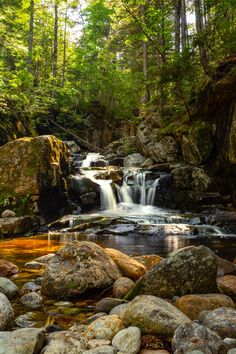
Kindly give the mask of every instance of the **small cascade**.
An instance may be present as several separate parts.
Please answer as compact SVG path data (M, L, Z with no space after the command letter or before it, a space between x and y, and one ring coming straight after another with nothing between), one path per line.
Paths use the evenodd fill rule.
M99 153L89 153L85 156L87 157L82 161L81 167L84 168L88 168L90 167L95 163L99 161L102 161L106 167L107 163L106 161L105 161L103 156Z
M118 191L119 201L125 203L134 203L139 204L144 206L147 205L154 205L159 178L150 178L151 172L149 171L135 171L129 171L125 174L122 186L118 187Z

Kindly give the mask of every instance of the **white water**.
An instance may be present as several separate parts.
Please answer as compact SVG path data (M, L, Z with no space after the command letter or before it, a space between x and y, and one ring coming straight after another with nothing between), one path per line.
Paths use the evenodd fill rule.
M99 153L89 153L85 156L87 157L82 161L82 163L81 167L83 168L87 168L91 167L92 163L101 160L105 162L105 160L104 160L102 155Z

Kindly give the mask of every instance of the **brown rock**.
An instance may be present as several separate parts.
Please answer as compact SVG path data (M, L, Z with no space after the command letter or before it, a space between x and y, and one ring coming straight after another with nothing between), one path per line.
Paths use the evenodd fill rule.
M0 218L0 235L6 236L19 235L24 234L31 231L31 232L37 229L39 225L39 221L36 217L30 216L22 216L20 217Z
M147 271L151 270L155 265L160 263L164 258L158 255L152 254L150 255L143 255L134 257L137 261L141 263L145 266Z
M194 294L190 295L186 295L181 297L176 301L175 306L182 312L192 320L196 320L198 319L201 312L206 310L210 310L210 311L220 307L230 307L234 308L234 304L231 298L225 295L219 294Z
M235 297L236 293L236 276L231 275L227 275L220 278L218 278L217 283L219 289L221 293L231 296L234 295Z
M6 261L4 260L0 260L0 276L3 277L9 277L13 275L18 273L19 271L18 267L14 264L11 262Z
M170 352L166 350L163 349L159 350L145 349L141 349L138 354L170 354Z
M146 273L146 267L142 264L133 258L117 250L109 248L106 248L105 251L109 257L111 257L116 264L117 264L121 271L123 275L135 280L140 278L140 277Z
M135 283L129 278L125 277L121 277L114 282L113 287L113 294L115 298L120 298L120 299L124 297L135 285Z

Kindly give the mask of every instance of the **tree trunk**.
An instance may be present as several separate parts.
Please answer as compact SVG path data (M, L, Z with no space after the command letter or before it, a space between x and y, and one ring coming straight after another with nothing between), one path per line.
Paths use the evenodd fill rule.
M28 71L31 72L32 72L33 63L32 59L33 49L34 29L34 0L30 0L30 21L29 38L29 45L28 62Z
M65 83L66 65L66 49L67 41L66 43L67 37L67 23L68 17L67 19L68 11L67 0L65 2L66 9L65 7L65 12L64 29L63 47L63 58L62 75L62 85L63 87Z
M57 70L58 52L58 5L57 0L55 0L54 9L54 43L53 60L53 76L55 80L57 76Z
M188 33L187 20L186 9L186 5L185 0L181 0L181 42L182 52L185 48L187 44L188 46Z
M149 101L150 95L148 85L148 53L147 42L148 41L144 40L142 42L143 61L143 72L145 91L144 95L141 102L146 103ZM145 22L145 9L144 5L140 5L140 12L142 20L142 22Z
M180 51L180 23L181 5L181 0L175 0L175 49L176 53L179 53Z

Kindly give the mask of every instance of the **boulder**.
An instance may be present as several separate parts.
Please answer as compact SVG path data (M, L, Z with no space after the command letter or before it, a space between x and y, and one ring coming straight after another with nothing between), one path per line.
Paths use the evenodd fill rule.
M199 316L202 311L208 310L210 311L220 307L230 307L234 308L235 307L233 302L231 298L225 295L219 294L192 294L190 295L186 295L181 297L176 301L175 306L182 312L192 320L196 320L199 319Z
M123 275L135 280L135 279L139 279L142 275L146 273L146 269L144 265L133 258L120 251L114 249L108 248L106 248L105 251L108 256L112 258L115 263L117 264Z
M106 346L108 345L104 346L101 346L94 349L88 350L83 352L83 354L116 354L117 352L117 351L114 347L110 346Z
M144 294L148 294L158 296L165 298L171 298L174 296L178 296L188 294L214 293L217 292L216 278L217 272L217 262L216 257L210 249L204 246L194 247L196 246L189 246L170 253L168 257L162 261L147 273L143 277L133 290L134 294L138 292Z
M69 167L68 160L69 156L67 147L64 143L53 136L39 136L34 138L22 138L6 144L0 147L0 158L1 162L0 173L0 178L1 182L0 187L1 201L0 205L5 205L12 210L12 205L19 216L22 215L39 213L43 216L54 216L59 213L68 206L67 188L65 179L69 172Z
M93 339L87 342L89 350L90 349L94 349L101 346L105 346L110 345L111 341L110 343L110 340L98 339Z
M81 334L75 332L69 331L62 331L58 332L54 332L49 341L49 344L45 347L41 353L42 354L57 354L61 353L66 354L83 354L86 350L86 345L81 336Z
M139 352L141 341L141 333L140 329L136 327L131 326L129 327L124 329L117 333L114 337L112 341L112 346L123 353L132 354L136 354Z
M28 282L24 284L20 290L20 294L21 296L27 293L40 291L41 290L41 286L36 284L35 282Z
M19 271L18 267L14 264L11 262L4 260L0 259L0 276L3 277L9 277L13 275L18 273Z
M217 284L219 289L221 293L234 297L236 300L236 276L232 275L226 275L217 279Z
M7 278L4 277L0 277L0 292L4 294L9 299L14 298L18 293L18 289L17 285Z
M123 321L126 326L135 326L139 328L142 333L152 333L161 334L169 336L172 336L176 328L182 324L190 321L190 319L181 312L175 307L168 302L158 297L145 295L141 295L136 297L136 298L126 305L119 315Z
M145 157L139 153L133 153L135 154L131 154L124 158L124 163L123 161L124 167L141 167L144 162L146 159L146 157Z
M208 126L204 122L195 122L195 124L191 125L188 131L188 134L181 135L180 137L182 154L184 159L187 164L195 165L199 165L205 163L209 158L212 152L213 146L213 142L211 132Z
M2 293L0 293L0 331L4 331L9 329L12 327L14 319L14 314L13 309L9 301L6 296ZM0 346L1 348L1 343ZM0 352L1 354L1 350Z
M173 184L176 190L184 190L182 191L190 190L200 192L205 192L209 186L211 182L211 179L202 168L184 165L176 168L172 170L171 174L173 179Z
M106 288L112 285L115 280L119 278L121 274L116 264L112 260L104 251L103 249L94 243L85 241L83 242L76 242L70 243L61 248L49 262L45 270L42 281L42 289L43 293L53 298L64 299L73 298L90 290Z
M106 315L108 316L103 316L99 318L90 324L87 328L84 334L86 339L88 340L95 339L101 339L112 340L115 335L124 328L124 325L121 319L116 315Z
M16 215L16 213L14 211L7 209L3 211L1 215L3 219L4 218L8 218L15 217Z
M164 258L160 256L155 254L151 254L149 255L143 255L132 257L135 259L139 262L143 264L146 267L147 271L151 270L154 266L160 263L163 259Z
M203 311L200 315L199 319L203 325L214 331L222 338L236 338L236 310L232 308L228 307L222 307L211 311Z
M135 285L135 283L129 278L125 277L121 277L114 282L113 287L113 296L116 298L120 298L120 299L124 297Z
M25 233L36 231L39 226L39 219L35 217L31 216L22 216L20 217L0 218L0 235L5 236L20 235L27 234Z
M45 341L45 334L42 329L30 328L25 328L23 329L19 329L12 332L4 332L4 336L2 336L0 331L0 354L33 354L40 353Z
M206 327L194 322L190 323L186 323L178 327L175 332L172 341L172 348L174 354L191 354L189 353L198 354L202 353L205 354L213 354L219 353L220 348L223 346L223 342L221 338L214 332Z
M169 162L173 162L177 159L179 147L175 139L171 136L165 136L159 141L157 141L153 143L153 144L149 146L150 151L150 155L153 160L159 163Z

